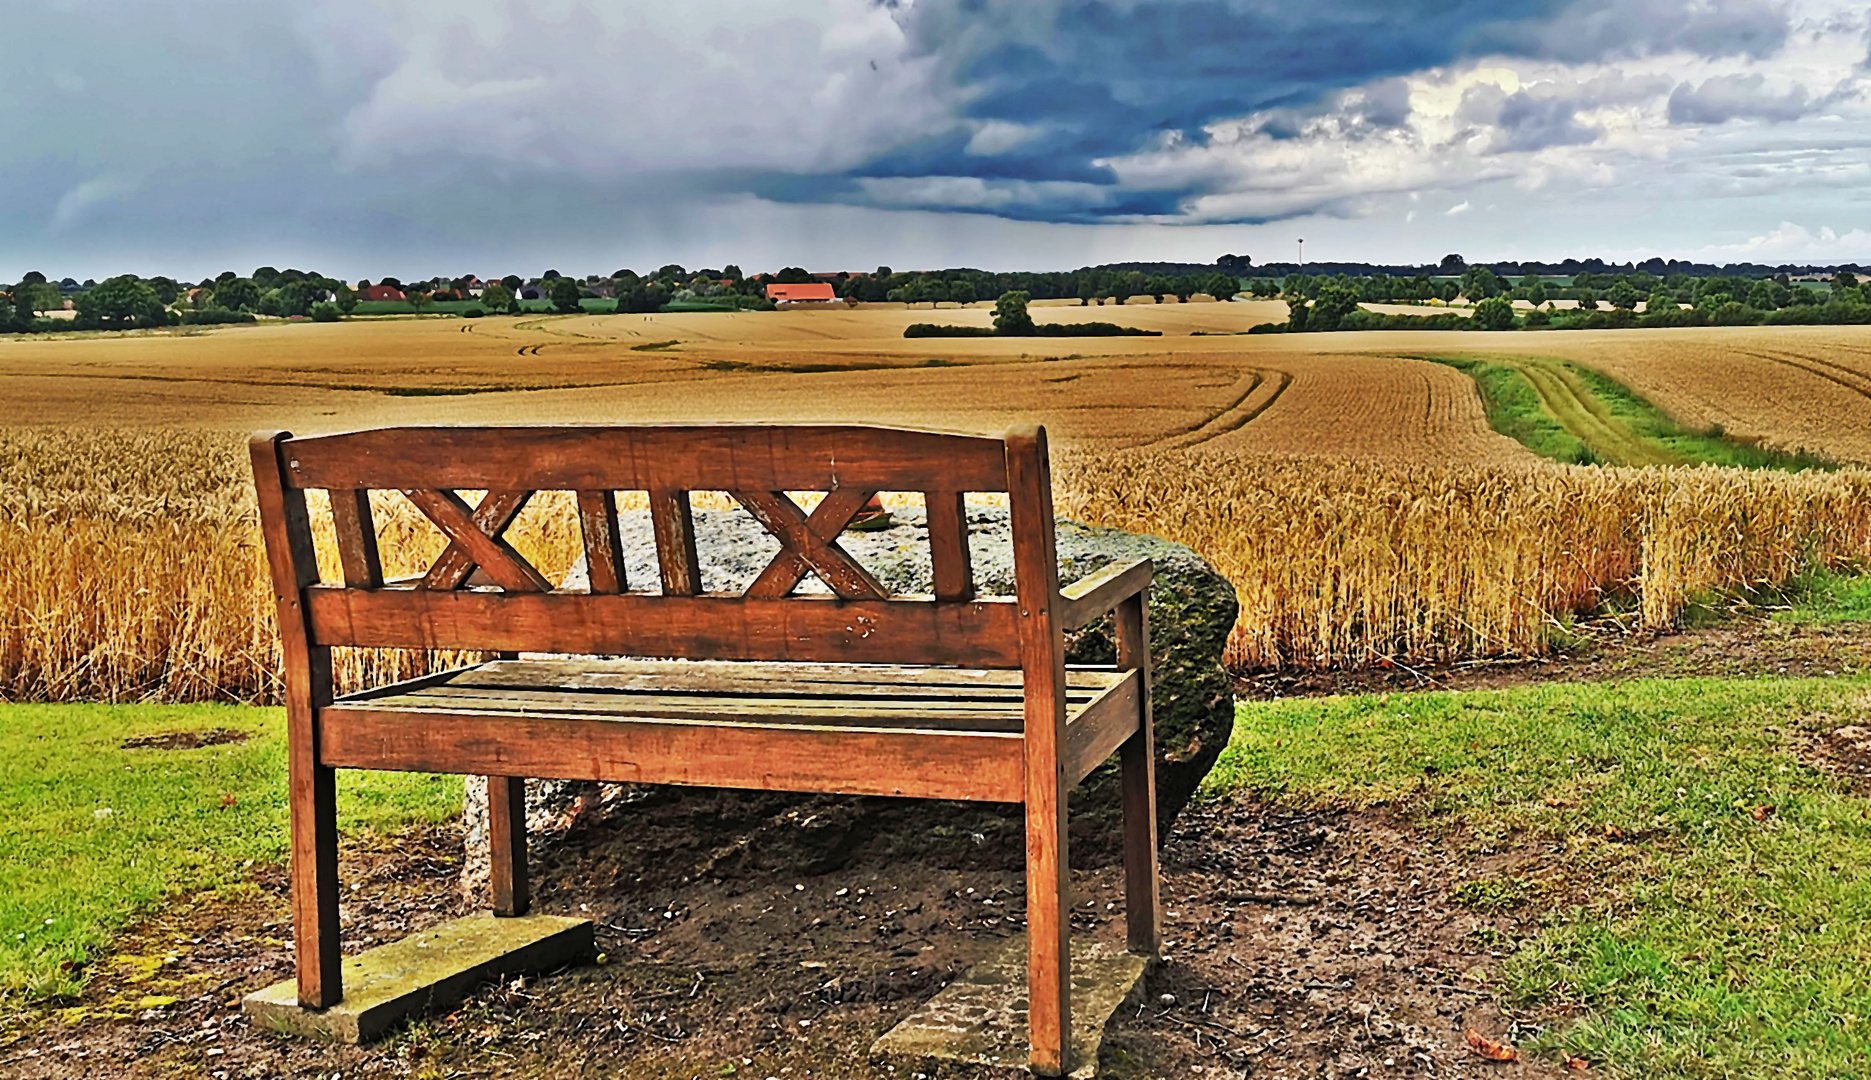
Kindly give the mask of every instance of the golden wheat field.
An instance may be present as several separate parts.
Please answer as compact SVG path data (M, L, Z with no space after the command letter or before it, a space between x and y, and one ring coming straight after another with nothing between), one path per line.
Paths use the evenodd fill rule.
M1871 463L1870 411L1851 402L1853 372L1871 370L1871 333L1860 329L1239 336L1247 326L1283 316L1283 304L1187 304L1036 308L1040 320L1095 318L1164 330L1157 339L902 339L910 321L987 322L981 308L461 320L441 318L234 328L205 333L0 342L0 695L17 699L269 700L277 647L266 605L241 430L278 427L308 432L407 422L857 421L988 432L1037 418L1054 432L1060 512L1095 523L1154 532L1197 548L1233 580L1243 605L1228 659L1240 668L1537 654L1572 616L1617 595L1636 602L1646 628L1668 627L1692 597L1783 582L1816 565L1856 564L1871 557L1871 472L1790 475L1713 469L1606 469L1550 465L1489 428L1475 389L1459 371L1412 357L1529 350L1597 365L1687 420ZM568 567L580 544L569 504L543 498L514 526L514 542L551 575ZM383 495L387 571L413 571L439 550L440 537L395 495ZM450 659L356 653L341 660L344 683L358 686Z

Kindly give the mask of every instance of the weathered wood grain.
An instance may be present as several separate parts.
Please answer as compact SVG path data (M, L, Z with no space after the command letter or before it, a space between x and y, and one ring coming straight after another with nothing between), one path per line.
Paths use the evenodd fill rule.
M1014 602L984 599L967 604L877 601L841 601L823 596L754 601L733 596L592 595L565 593L440 592L425 590L352 590L321 586L306 591L313 640L324 645L657 656L677 658L945 664L966 667L1018 667L1021 659Z
M1111 565L1063 589L1060 620L1062 629L1067 631L1079 629L1112 611L1120 602L1147 589L1153 577L1153 565L1147 558L1124 563Z
M1025 800L1031 1069L1049 1077L1070 1071L1069 855L1067 842L1066 715L1063 638L1055 609L1059 599L1048 451L1044 429L1036 427L1008 432L1005 442L1025 703L1023 788Z
M720 490L827 491L835 489L1005 491L1004 446L991 438L869 427L728 425L722 426L554 427L401 427L293 440L287 456L286 483L298 488L609 490Z
M342 998L335 780L331 764L320 759L319 710L331 700L331 650L311 642L303 598L305 589L319 580L308 510L303 492L284 486L279 446L291 437L287 432L255 434L249 446L282 650L282 678L287 717L291 876L295 960L299 1003L306 1008L327 1008Z
M325 710L321 753L332 765L409 771L523 775L790 791L1014 802L1021 801L1022 739L1015 733L900 731L794 725L719 724L676 721L595 722L587 716L486 714L440 710L409 711L337 706Z

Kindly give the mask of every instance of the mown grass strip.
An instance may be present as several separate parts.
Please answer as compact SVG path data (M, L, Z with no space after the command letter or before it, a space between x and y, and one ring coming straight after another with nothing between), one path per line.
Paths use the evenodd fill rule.
M1566 464L1653 465L1701 464L1790 471L1837 469L1837 463L1816 455L1773 450L1751 441L1730 437L1718 427L1701 430L1686 428L1639 394L1597 371L1536 356L1483 360L1466 357L1424 357L1465 372L1475 381L1492 428L1544 457Z
M286 843L284 713L276 709L216 706L0 705L0 994L52 998L73 994L82 986L84 966L133 915L168 896L247 881L254 864L283 860ZM411 774L345 772L340 775L340 815L346 829L392 831L417 821L440 822L460 813L462 779ZM190 749L125 748L125 742L167 733L227 731L242 739Z
M1817 1077L1863 1075L1871 1048L1871 856L1871 802L1803 759L1813 735L1842 723L1871 723L1871 678L1653 681L1554 686L1492 692L1415 694L1242 705L1233 741L1206 787L1211 795L1248 791L1306 806L1398 806L1428 829L1457 835L1476 846L1559 846L1554 879L1522 883L1530 895L1574 897L1548 913L1543 931L1511 953L1498 974L1498 990L1512 1000L1573 1017L1524 1049L1556 1056L1561 1049L1594 1062L1600 1076Z

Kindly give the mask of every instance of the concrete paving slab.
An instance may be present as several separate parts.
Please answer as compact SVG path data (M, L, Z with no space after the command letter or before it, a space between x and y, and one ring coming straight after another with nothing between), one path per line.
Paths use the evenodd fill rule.
M1027 1016L1027 949L1024 935L1013 937L1001 950L963 974L873 1044L871 1055L878 1058L935 1059L975 1065L1024 1067L1029 1059ZM1072 942L1072 1079L1089 1080L1097 1075L1098 1059L1106 1027L1116 1011L1139 996L1151 959L1075 938Z
M325 1010L304 1009L298 1004L296 982L290 979L251 994L243 1000L243 1011L258 1027L353 1044L370 1041L401 1020L419 1014L443 1010L461 1001L483 978L547 971L591 958L596 949L591 921L539 914L501 919L485 913L458 919L344 959L341 973L345 997Z

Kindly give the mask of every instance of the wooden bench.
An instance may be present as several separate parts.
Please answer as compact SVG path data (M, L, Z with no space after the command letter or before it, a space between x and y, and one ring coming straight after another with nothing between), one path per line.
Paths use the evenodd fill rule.
M1146 593L1149 561L1114 566L1064 590L1058 582L1047 441L1042 428L1021 429L1000 439L855 426L396 428L308 438L262 433L250 442L258 502L280 623L288 723L295 955L299 1004L321 1010L341 1000L334 769L361 768L487 775L495 914L527 912L524 776L1023 803L1025 807L1031 1066L1048 1075L1070 1068L1068 792L1097 765L1120 752L1129 949L1153 956L1160 943ZM837 543L845 527L877 491L922 492L931 547L934 596L893 596ZM780 542L781 550L741 595L704 592L688 494L725 490ZM502 537L533 493L574 491L589 570L588 591L558 591ZM343 646L487 651L501 659L334 699L330 649ZM421 578L384 581L368 494L400 490L450 541ZM976 596L967 541L964 494L1004 491L1010 506L1016 597ZM647 492L660 572L659 591L626 580L616 492ZM1062 634L1115 611L1116 667L1066 668ZM328 491L343 581L320 581L305 491ZM808 574L823 580L831 595L796 593ZM826 492L809 513L785 493ZM566 659L516 659L521 651Z

